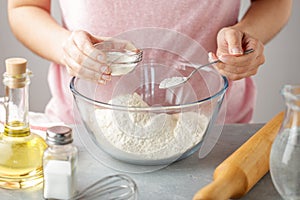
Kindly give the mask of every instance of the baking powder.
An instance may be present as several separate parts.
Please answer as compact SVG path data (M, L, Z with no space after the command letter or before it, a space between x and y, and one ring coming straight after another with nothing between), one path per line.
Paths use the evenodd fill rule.
M170 77L172 78L167 78L162 81L161 82L159 86L159 88L163 89L166 88L170 88L178 85L185 82L187 79L187 77Z

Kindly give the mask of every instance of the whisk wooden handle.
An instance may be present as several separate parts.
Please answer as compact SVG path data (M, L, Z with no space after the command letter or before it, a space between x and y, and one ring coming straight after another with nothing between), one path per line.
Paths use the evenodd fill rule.
M269 170L269 157L272 144L278 132L284 117L284 113L282 111L266 124L244 144L216 168L214 174L214 181L196 193L193 199L196 200L226 200L230 198L239 198L246 194Z

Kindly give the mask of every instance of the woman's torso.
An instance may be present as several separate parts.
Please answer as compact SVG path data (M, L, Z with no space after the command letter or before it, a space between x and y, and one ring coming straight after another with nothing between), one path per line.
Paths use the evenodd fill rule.
M202 46L207 52L216 50L216 37L218 32L221 28L235 24L237 21L240 1L232 0L188 0L184 1L178 0L166 0L162 1L154 0L143 0L139 1L131 0L116 0L112 1L98 0L60 0L62 16L63 26L70 30L85 30L95 35L112 37L117 36L127 31L146 27L172 29L194 40ZM70 79L64 67L53 64L49 70L49 77L50 87L53 97L47 107L46 112L52 115L61 115L68 122L72 122L72 107L70 103L73 99L69 90L69 83ZM245 85L244 81L241 81L240 85Z

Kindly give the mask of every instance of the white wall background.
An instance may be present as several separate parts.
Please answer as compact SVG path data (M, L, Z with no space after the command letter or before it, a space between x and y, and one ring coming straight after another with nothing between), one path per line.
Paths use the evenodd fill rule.
M0 0L0 78L0 96L4 96L2 80L2 75L5 70L5 59L11 57L25 57L28 61L28 67L33 73L33 77L31 77L30 94L30 111L43 112L46 105L50 98L50 93L47 81L47 74L48 70L49 62L37 56L30 51L26 48L15 38L10 29L7 18L7 0ZM53 15L58 21L60 17L58 1L53 1L52 9L53 11Z
M300 1L296 0L294 2L292 15L288 24L270 43L266 45L265 52L266 60L265 64L261 67L258 73L254 78L257 84L258 90L258 97L253 122L265 122L267 121L278 112L284 109L284 103L280 93L281 87L285 84L300 84L300 65L298 61L300 57ZM47 81L47 73L49 62L40 58L32 53L23 46L15 39L10 30L7 20L7 1L3 0L0 0L0 74L2 75L5 69L5 59L9 57L21 56L27 58L29 62L29 67L33 72L34 74L30 88L30 111L42 112L50 97ZM53 14L58 21L60 17L57 1L52 1L53 3L52 8ZM249 4L249 0L242 0L241 13L244 13ZM4 96L3 89L3 85L1 82L0 87L0 96Z
M280 94L280 90L284 84L300 84L300 64L298 60L300 56L300 0L294 0L293 3L292 15L288 23L278 35L269 43L265 47L266 62L260 69L257 75L253 76L258 88L258 97L253 122L266 122L277 113L285 108L284 102ZM242 13L246 8L248 3L244 0L242 0Z

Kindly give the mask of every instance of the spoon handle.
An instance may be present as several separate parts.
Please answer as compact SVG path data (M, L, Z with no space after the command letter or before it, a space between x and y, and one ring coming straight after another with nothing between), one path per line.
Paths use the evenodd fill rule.
M177 77L167 78L162 81L159 86L159 88L163 88L164 89L169 88L176 87L187 82L195 73L197 71L202 68L219 62L222 62L218 59L214 61L206 64L204 65L200 65L187 63L183 62L182 64L186 64L188 66L193 66L196 68L186 77ZM245 51L244 51L243 55L249 54L250 53L254 51L253 49L249 49Z
M204 65L201 65L195 68L188 77L187 79L188 79L198 70L202 68L210 65L215 64L219 62L222 62L218 59L216 60L211 62ZM244 55L250 54L250 53L254 52L254 49L250 48L252 49L245 50L243 54Z
M251 53L254 52L254 49L250 48L252 49L248 49L243 52L243 55L246 55ZM218 62L222 62L219 60L220 59L216 60L210 63L213 64L214 64ZM210 64L206 64L206 66L208 65ZM202 67L201 65L200 67Z

